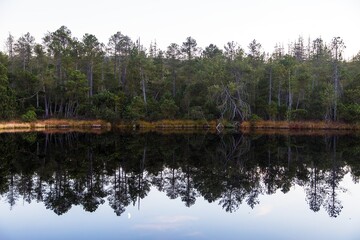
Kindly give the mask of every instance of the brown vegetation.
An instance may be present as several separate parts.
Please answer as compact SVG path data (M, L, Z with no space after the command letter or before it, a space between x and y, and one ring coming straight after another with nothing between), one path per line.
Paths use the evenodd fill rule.
M9 129L7 130L16 129L27 129L31 130L42 129L48 129L52 128L59 129L64 129L83 128L96 129L94 128L105 129L103 128L109 129L111 128L111 124L105 121L101 120L83 120L63 119L49 119L45 120L40 120L33 122L29 122L29 123L17 121L4 122L0 122L0 129L2 130Z
M349 124L337 122L314 121L307 121L303 122L295 121L257 121L249 122L251 121L246 121L241 124L241 129L252 129L250 128L259 129L278 129L301 130L309 129L326 130L360 130L360 124Z
M153 122L143 121L138 121L130 123L119 123L115 126L118 128L128 128L130 127L135 128L146 129L144 128L157 129L215 129L216 125L216 121L214 120L210 121L202 120L162 120Z
M101 120L85 120L63 119L47 119L28 123L19 121L0 122L0 132L37 131L57 131L78 129L81 130L102 130L110 130L113 126L108 122ZM279 130L287 132L296 130L307 131L340 130L351 131L360 130L360 124L349 124L336 122L314 121L297 122L293 121L243 121L240 126L240 130L245 133L248 133L254 131L279 131ZM215 131L218 123L218 121L214 120L209 121L203 120L161 120L152 122L143 121L120 122L113 125L114 128L121 129L137 129L149 131L156 130L166 131L167 130L175 131L192 130L202 130L206 129ZM223 126L234 128L237 125L228 123Z

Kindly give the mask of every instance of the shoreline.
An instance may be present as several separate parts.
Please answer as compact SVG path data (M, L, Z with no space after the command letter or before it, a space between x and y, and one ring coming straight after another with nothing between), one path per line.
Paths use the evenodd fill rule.
M245 121L240 124L237 122L221 122L214 120L207 121L205 120L171 120L147 121L135 121L112 123L102 120L87 120L65 119L48 119L44 120L39 120L32 122L25 122L16 120L10 121L4 121L0 122L0 132L30 131L53 130L57 130L57 131L78 129L81 130L98 130L105 131L113 129L125 129L174 130L216 130L220 131L224 129L234 129L241 131L248 132L254 130L286 130L290 131L313 130L345 130L360 131L360 124L351 124L336 122L314 121L304 121L300 122L290 121L253 121L255 122Z
M25 122L16 120L10 121L4 121L0 122L0 130L33 130L58 129L111 129L111 123L101 120L85 120L63 119L47 119L45 120L39 120L32 122Z
M353 124L338 122L314 121L256 121L252 122L248 121L245 121L241 123L240 129L249 130L254 129L258 129L267 130L265 129L274 130L295 130L293 131L302 130L347 130L360 131L360 124Z

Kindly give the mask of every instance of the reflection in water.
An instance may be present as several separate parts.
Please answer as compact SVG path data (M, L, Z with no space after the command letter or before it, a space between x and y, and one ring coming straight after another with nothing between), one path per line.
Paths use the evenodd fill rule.
M144 134L124 133L120 134L110 133L99 135L72 132L60 134L27 133L19 134L0 134L0 196L6 199L11 209L20 198L29 203L33 201L42 202L49 209L60 215L70 210L73 205L81 205L85 211L93 212L107 200L116 215L120 216L130 204L141 206L139 201L147 196L152 186L165 193L171 199L180 198L188 208L196 203L196 199L201 196L209 202L217 202L226 212L234 212L243 204L248 204L252 209L259 203L259 196L265 194L272 195L279 189L284 193L289 192L292 186L297 185L303 187L306 193L306 199L310 209L316 212L324 208L330 217L337 217L341 212L342 206L338 194L347 190L338 186L345 174L350 173L354 182L358 183L360 174L359 147L360 139L354 136L296 136L227 134L223 135L207 134L164 134L148 133Z

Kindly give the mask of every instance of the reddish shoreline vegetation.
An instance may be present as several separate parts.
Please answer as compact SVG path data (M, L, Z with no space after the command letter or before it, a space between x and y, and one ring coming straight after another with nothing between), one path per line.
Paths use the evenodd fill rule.
M257 121L253 122L249 121L246 121L241 124L241 129L252 129L250 128L259 129L277 129L300 130L354 130L360 130L360 124L352 124L336 122L316 121L303 121L305 122L297 121Z
M360 131L360 124L350 124L333 122L317 121L313 122L309 121L304 122L292 121L245 121L240 124L239 122L219 121L213 120L209 121L203 120L163 120L150 122L148 121L133 121L112 123L102 120L85 120L63 119L47 119L45 120L39 120L31 122L25 122L17 120L4 122L0 122L0 132L44 131L49 132L79 131L86 132L100 132L109 131L112 129L124 130L128 129L135 130L153 130L170 131L187 130L191 131L198 130L207 130L220 132L225 129L235 129L244 133L247 133L255 131L262 132L271 132L276 133L281 130L294 131L319 130L343 130Z
M111 123L101 120L82 120L60 119L48 119L46 120L39 120L31 122L25 122L17 120L12 121L0 122L0 131L13 130L17 130L22 131L20 130L39 131L49 129L65 129L63 130L72 129L81 129L85 130L98 129L111 129Z

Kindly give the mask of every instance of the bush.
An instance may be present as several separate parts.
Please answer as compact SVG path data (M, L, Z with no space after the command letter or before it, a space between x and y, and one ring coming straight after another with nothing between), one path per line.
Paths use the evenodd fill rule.
M278 107L276 103L275 102L271 102L271 104L265 106L266 112L268 115L270 120L274 120L278 114Z
M294 110L288 111L288 119L291 120L305 120L307 116L307 111L304 109L298 109Z
M252 114L249 119L252 123L253 122L264 120L262 118L255 114Z
M188 118L193 120L197 120L204 119L204 117L205 117L202 109L201 106L193 106L195 107L191 107L189 111Z
M178 111L179 109L176 105L174 101L175 100L169 99L164 99L161 104L160 106L161 112L164 118L171 119L173 119Z
M348 122L354 123L359 121L360 117L360 104L339 104L339 113L341 120Z
M37 116L36 112L32 109L30 110L29 110L24 114L21 116L22 121L27 122L32 122L37 120Z
M146 107L144 102L141 97L137 96L133 98L130 104L126 108L125 117L132 120L140 120L145 118L146 114Z
M256 124L256 122L261 121L262 121L262 118L255 114L252 114L249 119L250 123L250 128L254 128Z

